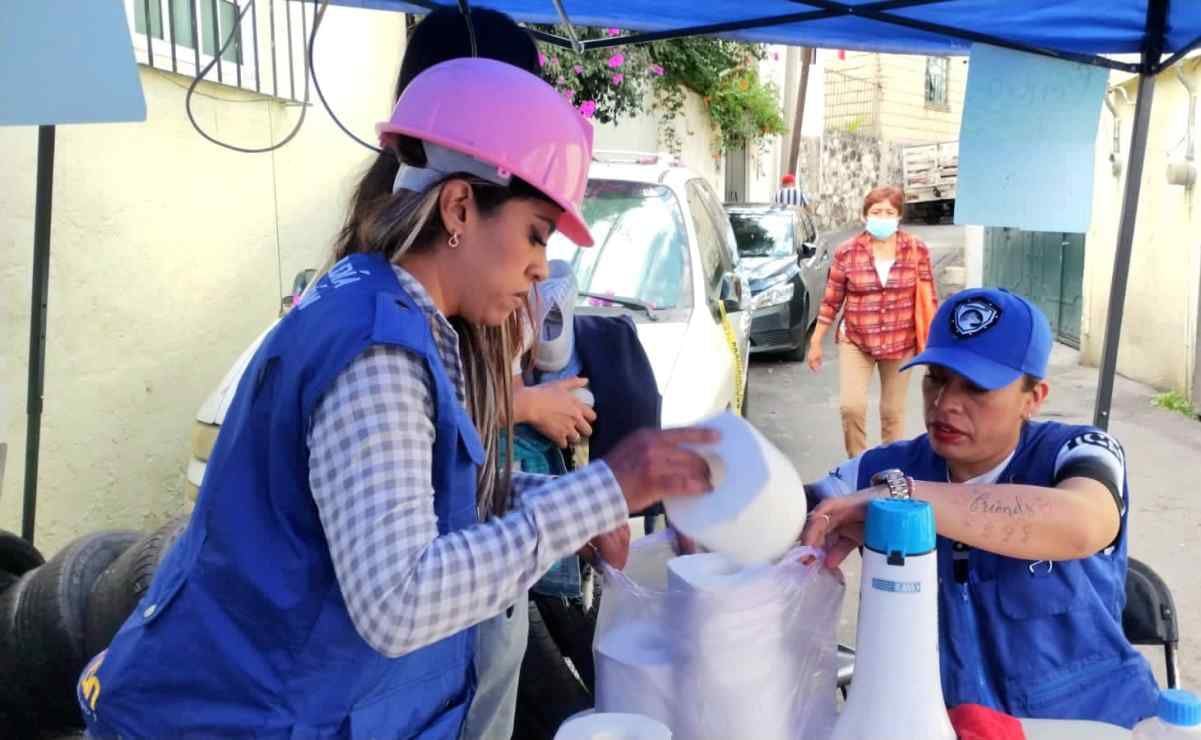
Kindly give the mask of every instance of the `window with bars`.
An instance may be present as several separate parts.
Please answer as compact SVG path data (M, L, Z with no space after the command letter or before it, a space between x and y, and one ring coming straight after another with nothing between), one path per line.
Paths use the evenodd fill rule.
M945 108L949 107L948 90L950 57L931 56L926 58L925 87L925 102L928 107Z
M306 69L305 49L313 11L301 0L125 0L138 61L153 68L193 77L214 61L218 51L224 47L219 60L205 76L205 80L286 99L297 100L303 98Z
M211 59L230 34L234 36L222 57L222 61L243 64L241 36L241 30L235 26L239 10L236 3L229 0L218 0L211 2L200 0L195 4L199 11L199 24L190 0L134 0L135 30L145 36L165 41L169 39L164 33L164 14L168 17L173 29L172 37L175 44L187 49L194 49L198 38L203 53ZM164 13L165 6L169 9Z

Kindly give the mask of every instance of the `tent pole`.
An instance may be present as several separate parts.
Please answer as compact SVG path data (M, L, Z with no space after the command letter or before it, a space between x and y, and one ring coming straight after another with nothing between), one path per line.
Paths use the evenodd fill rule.
M1147 72L1140 75L1129 155L1129 163L1124 192L1111 285L1106 329L1095 404L1094 425L1102 430L1108 429L1124 307L1133 243L1155 82L1154 76Z
M798 89L790 141L788 165L788 172L796 174L799 169L799 152L802 135L803 124L813 50L808 47L801 47L800 51L802 63L800 79Z
M41 423L44 384L49 268L51 214L56 128L52 125L39 126L34 241L33 270L28 371L27 424L22 531L23 538L32 544L34 536Z
M1169 0L1149 0L1129 158L1109 298L1109 305L1094 413L1094 425L1102 430L1108 430L1124 309L1150 121L1155 82L1155 75L1162 57Z

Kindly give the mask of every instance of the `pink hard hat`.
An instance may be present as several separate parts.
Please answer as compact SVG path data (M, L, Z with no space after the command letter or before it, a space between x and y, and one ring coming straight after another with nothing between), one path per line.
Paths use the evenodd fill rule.
M406 180L424 187L452 172L470 172L495 182L507 183L510 176L516 176L540 191L564 209L556 228L579 246L592 246L593 239L580 211L591 161L593 133L591 124L555 89L536 76L514 66L485 58L458 58L435 65L414 78L398 100L389 121L377 125L381 145L392 148L398 135L422 140L430 160L426 169L402 165L396 187L407 187Z

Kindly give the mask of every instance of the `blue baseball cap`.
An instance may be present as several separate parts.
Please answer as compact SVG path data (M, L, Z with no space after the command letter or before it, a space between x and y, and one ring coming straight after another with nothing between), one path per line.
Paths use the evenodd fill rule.
M1042 311L1025 298L1001 289L986 288L960 291L940 306L932 322L926 349L905 365L902 370L918 365L935 365L945 367L988 391L1005 387L1024 375L1045 379L1053 341L1049 323Z

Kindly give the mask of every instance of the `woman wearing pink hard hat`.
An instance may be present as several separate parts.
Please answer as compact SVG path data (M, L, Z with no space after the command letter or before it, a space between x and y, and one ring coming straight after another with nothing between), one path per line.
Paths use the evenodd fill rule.
M187 530L167 556L140 606L105 650L85 670L80 698L91 734L101 737L183 737L188 736L457 738L474 693L474 627L511 605L551 564L664 496L698 494L709 488L707 465L684 447L713 441L704 430L640 431L602 461L555 480L509 473L506 465L485 465L493 436L512 421L510 349L500 329L546 272L545 243L555 229L584 246L592 239L579 213L591 154L591 126L552 88L525 71L488 59L458 59L431 67L412 81L379 131L383 146L406 151L391 195L379 201L358 225L354 249L328 271L262 343L237 390Z

